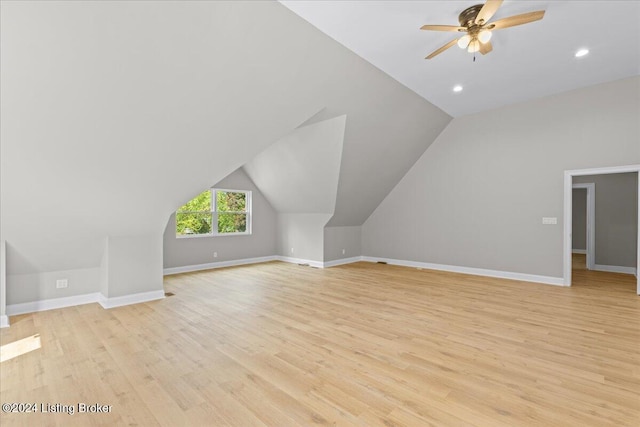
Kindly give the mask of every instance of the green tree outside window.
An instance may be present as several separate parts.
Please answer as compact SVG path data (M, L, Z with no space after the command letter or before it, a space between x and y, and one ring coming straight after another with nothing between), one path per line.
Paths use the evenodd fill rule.
M243 233L248 232L249 206L250 192L238 191L231 191L212 189L203 192L178 209L176 213L176 232L177 236L192 235Z

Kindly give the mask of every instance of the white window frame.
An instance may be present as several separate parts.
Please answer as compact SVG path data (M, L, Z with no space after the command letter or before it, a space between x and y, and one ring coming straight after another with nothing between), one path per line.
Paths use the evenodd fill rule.
M249 190L243 190L219 188L210 188L209 191L211 195L211 210L212 220L211 232L204 234L178 234L176 228L176 238L191 238L210 237L233 236L244 236L252 234L252 192ZM219 212L217 206L217 192L224 192L245 193L245 211L231 211ZM229 214L246 214L246 231L242 232L238 232L218 233L218 215L222 213ZM181 213L204 213L208 211L192 211L182 212L176 211L176 214Z
M214 223L216 226L212 228L212 235L220 236L239 235L248 235L252 234L252 198L251 191L217 188L211 188L212 196L212 210ZM216 192L220 191L223 192L245 193L245 211L237 211L219 212L217 208L217 201ZM218 233L218 213L239 214L246 214L246 232Z

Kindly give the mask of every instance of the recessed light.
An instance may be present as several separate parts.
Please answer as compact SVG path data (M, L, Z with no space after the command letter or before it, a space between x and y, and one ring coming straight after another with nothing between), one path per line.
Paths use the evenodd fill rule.
M580 58L578 57L582 57L588 54L589 52L589 50L585 48L581 48L583 49L579 49L575 54L575 57Z
M461 85L457 85L453 87L453 91L456 92L460 92L464 89L463 88Z

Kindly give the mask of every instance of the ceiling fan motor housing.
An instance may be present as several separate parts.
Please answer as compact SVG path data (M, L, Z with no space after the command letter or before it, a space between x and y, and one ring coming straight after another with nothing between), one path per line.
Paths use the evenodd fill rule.
M459 21L460 25L464 27L468 27L474 24L477 16L484 5L483 4L479 4L470 7L466 9L459 14Z

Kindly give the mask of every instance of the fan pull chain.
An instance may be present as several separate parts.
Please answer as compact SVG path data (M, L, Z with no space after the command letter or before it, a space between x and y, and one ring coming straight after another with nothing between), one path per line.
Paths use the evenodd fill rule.
M476 60L476 54L474 51L473 58L473 62L477 61Z

